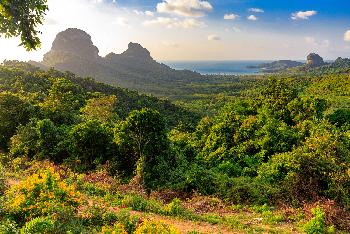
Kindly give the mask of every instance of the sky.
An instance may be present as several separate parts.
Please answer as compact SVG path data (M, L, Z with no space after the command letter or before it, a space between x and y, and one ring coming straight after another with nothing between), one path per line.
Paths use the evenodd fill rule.
M300 60L305 59L308 53L316 52L326 59L334 59L338 57L350 57L350 0L205 0L53 0L48 0L49 10L46 15L44 25L40 26L42 46L39 50L30 52L18 46L20 43L18 38L6 39L0 37L0 60L9 59L41 61L44 54L49 51L57 33L68 28L78 28L84 30L92 36L93 43L99 48L101 57L111 52L120 53L126 50L129 42L137 42L149 50L154 58L161 61L172 60L266 60L289 59Z

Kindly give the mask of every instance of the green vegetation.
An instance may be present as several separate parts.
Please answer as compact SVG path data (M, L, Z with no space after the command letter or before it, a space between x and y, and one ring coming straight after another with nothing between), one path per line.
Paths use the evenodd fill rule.
M25 47L28 50L37 49L41 43L38 34L40 33L36 28L43 23L43 19L45 14L48 9L47 0L25 0L27 1L10 0L0 1L0 33L8 37L15 37L20 36L22 42L21 46Z
M114 87L53 70L42 71L25 63L7 61L0 69L0 150L0 231L6 233L131 233L184 233L193 231L206 232L197 222L205 223L210 233L214 226L232 231L290 233L294 230L307 233L346 232L350 230L350 126L349 122L350 92L350 76L346 74L338 75L287 77L283 75L267 79L263 77L256 79L241 78L228 82L229 78L213 77L206 85L203 80L200 86L208 101L214 84L218 84L218 93L233 86L241 87L234 96L229 94L209 108L189 100L177 101L187 108L194 104L194 113L170 102ZM194 225L193 230L182 228L188 225Z

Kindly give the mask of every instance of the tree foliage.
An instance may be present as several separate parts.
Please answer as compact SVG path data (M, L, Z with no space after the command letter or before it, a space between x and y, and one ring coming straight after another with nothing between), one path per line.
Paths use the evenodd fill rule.
M43 24L44 16L48 9L47 0L2 0L0 3L0 33L8 37L15 37L20 36L21 40L21 45L28 50L36 49L40 47L41 42L38 36L40 33L37 28L39 25Z
M153 182L161 177L160 174L161 166L172 163L168 161L167 152L169 144L168 142L165 123L159 112L149 109L143 109L140 111L135 111L131 112L127 119L121 123L116 127L115 141L121 151L121 154L127 159L119 159L120 162L128 162L132 165L124 165L124 170L128 171L132 168L138 167L138 172L144 185L151 187Z

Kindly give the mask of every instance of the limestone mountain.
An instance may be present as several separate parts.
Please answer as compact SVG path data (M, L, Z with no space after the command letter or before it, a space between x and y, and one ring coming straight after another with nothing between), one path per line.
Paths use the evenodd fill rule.
M317 67L322 66L326 64L321 56L315 53L310 53L307 57L307 59L306 66L311 67Z
M186 70L175 70L163 64L159 63L152 58L150 52L137 43L129 43L127 50L120 54L111 53L104 57L100 57L98 48L93 43L90 35L81 29L70 28L58 34L53 42L51 50L45 54L41 64L47 67L53 67L58 70L63 71L69 71L81 76L87 76L95 78L98 81L127 88L135 89L144 92L156 94L161 94L163 86L167 86L172 82L185 82L201 79L201 74Z

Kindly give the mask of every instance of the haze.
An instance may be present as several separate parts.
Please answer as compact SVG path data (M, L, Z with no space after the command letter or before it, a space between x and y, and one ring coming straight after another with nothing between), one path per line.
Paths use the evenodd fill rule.
M291 3L287 3L280 1L237 0L233 1L213 0L204 1L198 0L131 0L110 1L104 0L49 0L50 9L46 17L45 23L41 28L42 49L32 52L26 52L22 47L18 47L19 39L0 39L0 47L1 51L0 60L9 59L41 61L43 54L50 50L51 44L57 33L68 28L81 28L90 34L94 43L100 50L102 56L112 51L118 53L124 51L130 41L139 43L150 50L153 57L158 60L247 60L304 59L309 52L320 53L325 59L334 59L339 56L350 57L350 3L344 0L324 1L314 0L306 1L296 0Z

